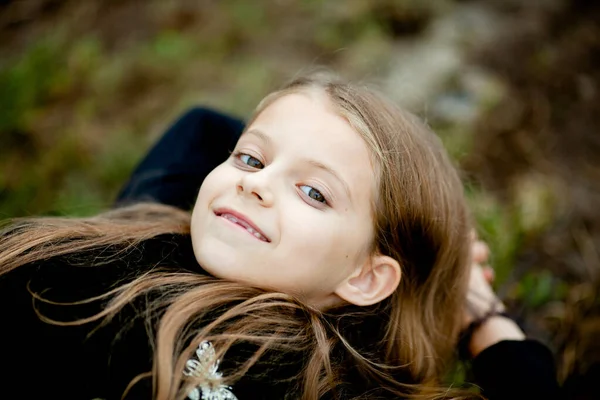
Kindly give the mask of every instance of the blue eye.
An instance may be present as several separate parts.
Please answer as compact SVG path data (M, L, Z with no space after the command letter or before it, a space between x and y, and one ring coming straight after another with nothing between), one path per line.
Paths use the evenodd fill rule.
M316 201L327 204L327 201L321 192L314 188L310 186L306 185L301 185L300 188L308 197Z
M255 168L259 169L264 168L264 165L258 159L247 154L241 153L240 152L237 156L243 163L253 168Z

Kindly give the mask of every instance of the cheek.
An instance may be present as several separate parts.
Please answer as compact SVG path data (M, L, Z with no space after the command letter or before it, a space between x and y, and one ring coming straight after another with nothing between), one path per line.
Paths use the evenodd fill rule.
M220 190L230 179L227 179L227 172L224 165L221 165L209 173L204 180L200 188L199 192L198 197L204 199L210 197Z
M291 243L292 251L295 255L299 262L310 263L314 265L337 265L344 264L351 259L356 253L357 248L362 248L353 229L347 229L349 224L346 219L333 216L322 216L318 210L315 214L309 213L297 213L286 220L289 235L288 239Z
M201 251L200 246L204 241L204 234L208 227L209 219L211 211L210 207L213 201L218 195L222 189L219 184L219 177L221 174L219 170L220 167L216 167L204 180L202 184L192 211L191 228L191 237L195 252Z
M208 174L204 180L199 190L194 208L194 212L196 212L196 208L207 208L213 201L213 200L229 190L235 190L235 186L239 178L238 177L232 167L226 163L223 163Z

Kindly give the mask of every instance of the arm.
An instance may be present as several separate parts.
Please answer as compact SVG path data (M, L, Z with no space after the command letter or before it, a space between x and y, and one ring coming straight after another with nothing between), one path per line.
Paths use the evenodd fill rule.
M203 108L195 108L185 114L163 135L137 167L115 201L117 206L143 201L152 201L174 206L187 210L194 204L199 189L206 175L229 157L229 153L234 147L244 127L243 121Z
M482 389L482 393L488 400L521 399L561 399L561 394L557 381L553 355L547 347L537 341L527 339L525 334L513 320L501 315L495 315L487 319L473 331L468 344L468 352L473 359L472 364L475 382ZM499 311L504 311L505 307L496 297L490 284L493 279L493 272L489 268L483 268L480 264L487 261L489 251L483 242L475 242L473 246L473 265L469 284L468 309L463 318L463 323L467 326L476 318L487 313L492 307Z

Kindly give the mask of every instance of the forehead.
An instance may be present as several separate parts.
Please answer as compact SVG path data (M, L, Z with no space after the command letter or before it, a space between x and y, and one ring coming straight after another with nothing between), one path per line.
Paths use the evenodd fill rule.
M346 119L337 112L334 106L324 93L313 92L299 92L285 95L277 99L267 106L254 120L247 130L257 129L273 139L274 144L282 144L291 143L300 147L296 150L306 150L305 146L309 147L314 158L318 153L334 160L341 152L344 157L350 152L354 157L365 156L369 158L369 151L364 140L350 125Z

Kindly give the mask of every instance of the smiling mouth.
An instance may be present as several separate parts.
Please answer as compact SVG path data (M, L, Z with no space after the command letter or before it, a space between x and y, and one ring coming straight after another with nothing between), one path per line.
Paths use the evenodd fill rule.
M234 215L227 213L221 213L216 216L226 219L231 222L245 229L245 230L256 238L264 242L270 242L270 240L251 226L245 221L234 216Z

